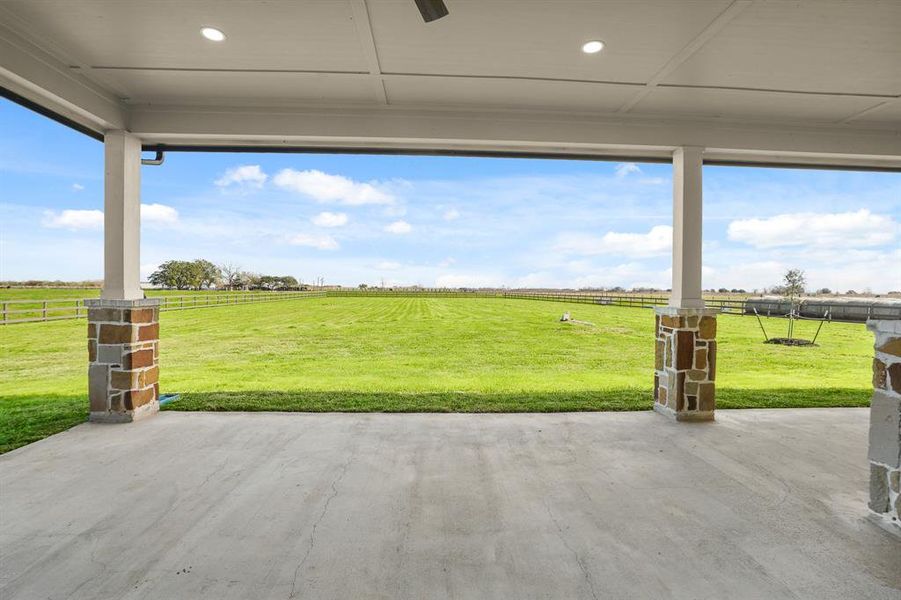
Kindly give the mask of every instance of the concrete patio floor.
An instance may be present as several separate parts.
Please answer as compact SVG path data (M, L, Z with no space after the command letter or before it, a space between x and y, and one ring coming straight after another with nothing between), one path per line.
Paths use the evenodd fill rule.
M0 598L159 598L163 599L374 598L842 598L901 598L901 540L867 520L867 409L721 410L713 424L676 424L654 413L508 414L389 414L165 413L133 425L83 425L0 457Z

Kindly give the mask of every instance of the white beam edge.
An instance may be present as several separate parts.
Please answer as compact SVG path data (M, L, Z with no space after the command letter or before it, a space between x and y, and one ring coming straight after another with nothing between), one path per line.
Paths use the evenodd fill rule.
M335 110L286 111L183 107L155 108L134 108L130 116L130 129L144 140L145 145L227 146L273 148L282 147L339 148L394 151L479 152L592 155L670 160L674 149L681 146L707 147L704 160L748 164L794 164L829 167L901 169L901 133L833 126L813 128L777 124L727 123L698 120L654 120L631 118L604 118L568 114L410 110L406 109L365 109L358 107Z
M371 84L373 88L376 101L384 106L388 104L387 92L381 74L381 68L379 60L377 47L374 38L368 8L365 0L353 0L351 6L354 23L362 50L366 58L371 78Z
M110 129L124 129L127 124L127 114L124 107L116 98L97 88L78 74L71 71L67 66L9 30L0 25L0 85L22 97L85 127L100 132Z

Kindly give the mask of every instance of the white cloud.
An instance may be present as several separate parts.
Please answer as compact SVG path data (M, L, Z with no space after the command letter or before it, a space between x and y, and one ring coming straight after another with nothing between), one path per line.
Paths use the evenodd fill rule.
M302 246L315 248L321 250L336 250L340 247L338 242L332 236L326 235L298 234L289 238L288 243L292 245Z
M401 217L406 215L407 211L406 207L398 204L393 205L387 205L383 210L383 214L387 217Z
M632 173L640 173L642 172L639 166L635 163L631 162L625 163L620 163L616 165L615 169L615 173L617 178L623 178Z
M178 211L173 207L161 204L156 203L152 204L141 204L141 218L143 223L164 224L172 224L178 221Z
M407 222L403 220L398 220L384 227L384 231L394 234L404 234L408 233L412 231L412 226Z
M268 175L264 173L259 165L244 165L227 169L220 178L215 181L216 185L223 188L233 185L243 186L257 188L261 188L268 179Z
M379 270L390 270L388 271L398 270L402 267L401 263L393 261L381 261L375 265L375 268Z
M60 211L46 210L41 222L44 227L51 228L75 230L102 230L104 223L104 213L100 210L93 209L89 210L67 209ZM141 204L141 217L143 223L164 224L171 224L178 221L178 211L168 205L156 204Z
M334 213L325 211L320 213L313 218L312 221L315 225L322 227L338 227L346 225L348 222L348 216L344 213Z
M589 256L596 255L622 255L644 257L666 254L671 250L673 232L672 227L663 225L655 226L647 233L629 233L609 232L601 237L597 237L576 233L564 234L558 237L554 250L563 253Z
M436 287L450 288L467 287L477 288L486 287L499 287L502 283L500 278L490 275L474 273L458 273L452 274L442 275L436 278L435 283Z
M639 262L631 262L613 266L576 278L572 284L576 287L610 287L619 286L627 289L638 288L650 288L665 289L671 285L671 268L661 268L643 264Z
M82 191L86 188L81 184L77 183L73 183L71 188L75 191Z
M854 251L842 261L828 262L810 266L806 271L809 289L827 287L844 292L850 289L860 292L869 289L877 291L901 290L901 271L898 267L901 262L901 248L888 252L863 252L859 256Z
M658 265L636 262L605 265L593 264L589 261L580 260L567 263L564 268L532 272L513 280L513 287L536 288L608 288L619 286L627 289L634 288L653 288L664 289L670 286L671 271Z
M68 209L58 212L49 210L44 212L44 216L42 220L42 226L49 228L59 228L73 230L102 230L104 222L104 215L102 211L98 210L79 210Z
M443 220L450 221L455 220L460 217L460 212L456 209L447 209L443 214Z
M562 288L571 287L572 283L551 273L542 271L527 274L519 277L513 281L512 288Z
M453 265L457 262L455 258L451 257L449 257L437 263L440 268L445 268Z
M891 217L873 214L868 209L862 209L855 212L837 213L804 213L782 214L762 219L753 218L732 221L728 227L728 240L746 243L758 248L774 248L786 246L807 246L826 247L841 246L847 248L877 246L891 243L899 229L899 224Z
M714 271L709 277L705 270L703 287L760 289L780 284L787 268L802 268L807 275L808 289L813 290L825 287L844 292L850 288L860 292L867 287L878 293L901 289L901 269L896 268L901 262L901 249L886 251L882 249L858 250L844 248L833 251L826 249L791 248L787 251L764 251L738 252L727 249L714 255Z
M273 179L274 183L281 188L299 193L310 197L319 202L331 202L348 205L391 204L395 201L392 195L378 187L376 183L357 182L344 176L328 174L317 170L298 171L293 169L283 169Z

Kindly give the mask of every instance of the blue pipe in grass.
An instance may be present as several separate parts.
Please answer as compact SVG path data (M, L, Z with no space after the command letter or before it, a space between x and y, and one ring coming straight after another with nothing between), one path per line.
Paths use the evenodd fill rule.
M181 394L161 394L159 401L159 405L162 406L166 405L179 399Z

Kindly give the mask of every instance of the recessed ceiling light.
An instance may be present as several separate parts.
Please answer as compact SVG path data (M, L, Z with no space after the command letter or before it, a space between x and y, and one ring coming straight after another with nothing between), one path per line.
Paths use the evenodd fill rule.
M592 54L600 52L605 46L604 42L597 40L593 40L585 43L582 47L582 51L587 54Z
M201 28L201 34L207 39L213 41L219 42L224 40L226 36L221 30L211 27L206 26Z

